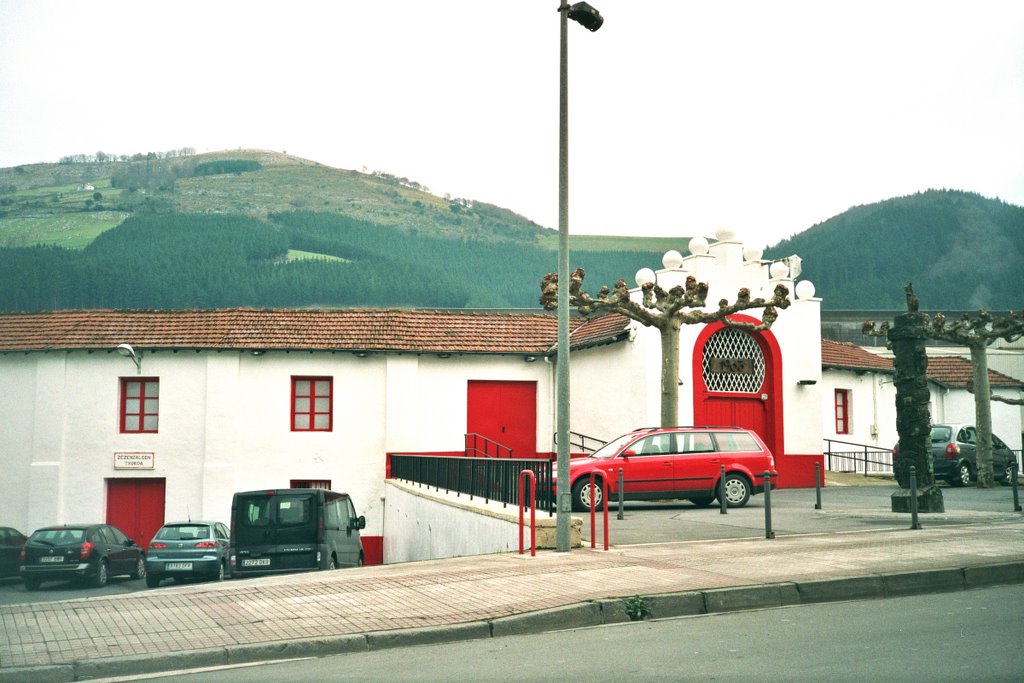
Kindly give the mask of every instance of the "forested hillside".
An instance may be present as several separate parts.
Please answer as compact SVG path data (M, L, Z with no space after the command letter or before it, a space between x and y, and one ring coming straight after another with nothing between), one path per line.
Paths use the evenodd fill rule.
M25 311L94 307L135 308L366 306L537 308L542 275L557 270L557 232L500 207L474 200L437 196L415 181L381 172L347 171L274 152L241 150L198 155L188 149L116 158L102 153L67 157L57 164L38 164L0 169L0 311ZM766 250L766 259L797 255L803 258L802 278L811 279L826 309L904 308L903 285L912 280L924 308L945 310L1020 309L1024 304L1024 208L964 192L930 191L851 209ZM575 236L571 238L571 268L584 267L590 292L624 277L629 283L641 267L658 267L666 249L685 251L689 236L658 238ZM623 226L624 234L643 226Z
M556 252L531 243L446 238L407 233L334 214L286 211L263 220L250 217L183 214L145 214L132 217L100 235L81 251L49 246L0 249L0 310L25 311L91 307L138 308L359 306L476 307L537 307L540 277L556 268ZM596 282L611 282L661 258L659 253L581 251L573 257L573 267L584 267ZM314 258L288 259L293 250L318 254Z
M797 254L803 259L803 277L813 281L826 309L905 309L906 303L903 287L911 281L924 309L949 311L1020 310L1024 305L1024 208L961 191L934 190L853 208L766 250L768 259Z

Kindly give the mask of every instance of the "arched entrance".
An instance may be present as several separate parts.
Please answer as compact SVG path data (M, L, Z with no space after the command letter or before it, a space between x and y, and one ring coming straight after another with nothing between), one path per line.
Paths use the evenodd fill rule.
M733 425L750 429L758 434L776 457L783 455L783 399L781 389L782 359L779 344L770 331L752 332L741 329L728 327L719 322L705 326L695 343L693 353L694 423L700 425ZM731 319L757 324L761 321L745 315L732 315Z

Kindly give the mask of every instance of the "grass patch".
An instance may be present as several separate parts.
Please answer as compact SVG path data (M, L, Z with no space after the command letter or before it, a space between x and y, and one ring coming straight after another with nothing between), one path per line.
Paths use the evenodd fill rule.
M51 215L33 216L17 216L0 219L0 247L24 247L42 244L59 246L71 249L82 249L90 243L100 234L118 225L128 217L129 213L113 211L84 211L73 213L56 213Z
M574 250L589 251L624 251L663 252L674 249L686 255L689 237L635 237L613 236L579 235L570 234L569 239L570 252ZM558 250L558 235L556 234L545 235L538 240L538 245L542 248L553 250Z
M288 249L286 260L290 262L304 260L322 260L345 263L351 262L350 260L335 256L326 254L310 252L301 250Z

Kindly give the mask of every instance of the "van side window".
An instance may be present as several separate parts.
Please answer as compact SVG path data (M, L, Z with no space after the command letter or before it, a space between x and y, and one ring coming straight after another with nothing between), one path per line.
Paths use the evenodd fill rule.
M326 501L325 508L325 526L328 528L339 529L344 526L342 519L341 498L330 498Z

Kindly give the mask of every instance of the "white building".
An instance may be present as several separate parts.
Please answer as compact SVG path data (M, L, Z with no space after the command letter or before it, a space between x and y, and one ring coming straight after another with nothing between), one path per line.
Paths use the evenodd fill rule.
M350 493L367 519L364 543L369 564L383 558L383 515L387 454L398 452L464 453L471 433L512 450L516 456L554 455L556 317L543 313L360 309L340 310L223 309L171 311L92 310L0 315L0 453L5 475L0 481L0 523L28 531L52 523L107 519L144 542L162 522L187 517L227 520L234 491L307 485L325 486ZM769 331L754 333L718 325L684 325L681 347L680 424L735 424L755 429L774 451L781 487L814 486L815 463L822 463L823 425L835 424L824 408L834 409L834 390L848 386L852 408L851 435L891 446L896 436L881 398L883 382L847 382L848 369L829 366L823 378L819 301L810 282L799 282L799 258L769 263L724 232L714 244L695 238L687 258L670 251L655 278L667 290L692 275L711 286L708 302L734 301L740 287L767 298L777 284L785 284L796 297ZM660 340L658 332L617 314L572 320L571 431L605 440L637 427L657 424L660 416Z

